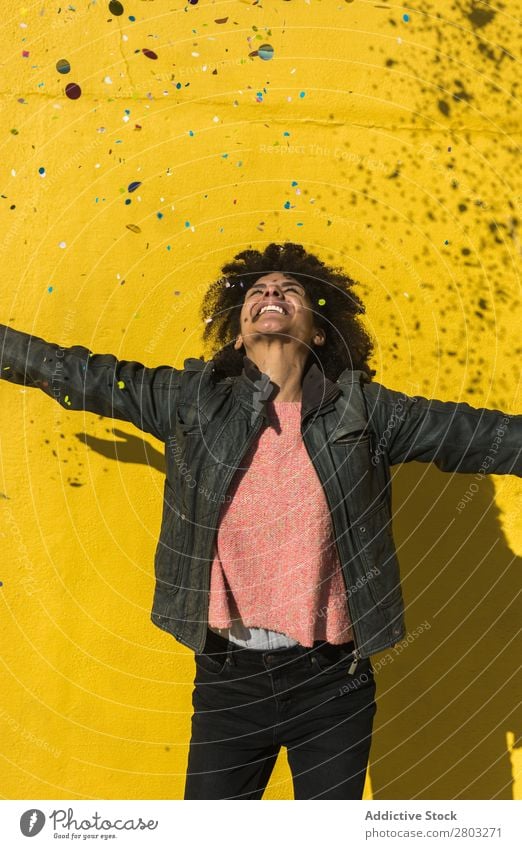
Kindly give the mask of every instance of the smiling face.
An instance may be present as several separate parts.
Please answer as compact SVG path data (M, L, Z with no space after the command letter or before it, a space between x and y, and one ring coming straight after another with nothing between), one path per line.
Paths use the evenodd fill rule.
M315 345L322 345L325 341L325 332L314 323L313 306L302 284L290 275L282 272L273 272L259 278L253 286L246 292L240 315L240 332L234 346L237 350L244 344L247 355L252 358L251 354L258 343L264 344L271 337L276 337L282 343L288 343L309 349Z

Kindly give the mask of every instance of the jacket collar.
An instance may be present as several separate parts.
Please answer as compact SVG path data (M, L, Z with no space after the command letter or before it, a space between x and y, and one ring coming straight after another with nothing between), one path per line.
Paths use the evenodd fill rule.
M305 417L310 411L323 407L341 393L339 385L326 377L315 361L306 370L303 376L302 385L301 418ZM239 396L247 401L248 406L254 409L259 409L259 402L271 400L276 386L270 380L247 355L243 355L243 371L237 380L236 391Z

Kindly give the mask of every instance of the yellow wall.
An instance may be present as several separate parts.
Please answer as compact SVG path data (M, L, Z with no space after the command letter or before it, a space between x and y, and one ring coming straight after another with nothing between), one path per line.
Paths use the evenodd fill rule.
M184 358L202 353L197 309L205 286L235 251L275 240L297 240L360 279L370 329L376 339L377 381L404 391L520 413L520 306L517 273L521 253L520 114L518 95L521 0L505 4L422 2L414 12L391 2L309 0L248 2L125 1L123 16L110 15L107 2L18 3L3 1L1 219L4 274L0 300L1 321L63 345L79 344L151 365L182 365ZM0 512L2 644L0 730L2 742L2 795L8 798L182 798L190 725L193 654L149 623L153 581L153 555L161 516L162 445L128 425L63 410L38 391L2 384ZM517 745L521 735L518 618L513 601L519 591L522 483L516 477L487 477L462 515L455 508L473 479L411 464L396 471L396 523L412 643L374 658L380 701L367 792L377 798L521 798ZM292 798L290 775L283 750L265 798ZM270 60L248 55L267 42L275 51ZM75 101L64 94L67 83L79 83L82 93ZM57 73L56 62L69 61L70 73Z

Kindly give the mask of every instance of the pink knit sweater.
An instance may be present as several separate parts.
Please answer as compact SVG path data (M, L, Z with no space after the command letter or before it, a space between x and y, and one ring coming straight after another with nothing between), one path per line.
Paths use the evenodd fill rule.
M336 550L331 519L325 495L302 438L300 430L301 402L267 402L270 426L264 429L241 462L246 471L237 470L229 490L230 500L222 506L210 583L209 626L228 629L239 617L245 626L265 628L287 634L304 646L312 647L315 640L325 640L338 645L353 639L346 599L345 584Z

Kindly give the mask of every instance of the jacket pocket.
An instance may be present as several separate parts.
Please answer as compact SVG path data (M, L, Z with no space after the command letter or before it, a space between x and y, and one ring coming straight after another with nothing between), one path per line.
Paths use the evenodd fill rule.
M357 542L358 550L365 566L367 583L374 602L378 606L385 608L402 601L402 592L400 582L400 573L391 526L391 517L387 502L381 502L361 516L353 526L353 532Z

